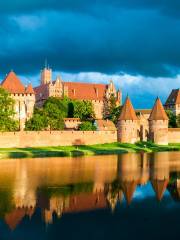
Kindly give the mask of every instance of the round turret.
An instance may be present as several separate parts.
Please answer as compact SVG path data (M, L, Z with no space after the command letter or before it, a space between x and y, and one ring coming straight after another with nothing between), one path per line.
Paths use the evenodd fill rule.
M168 143L168 122L169 120L161 102L159 98L157 98L153 108L150 115L149 120L149 140L150 140L157 144L162 145L167 145Z
M118 141L122 143L134 143L139 140L139 128L138 119L135 112L129 97L127 97L123 106L118 122L117 126L118 132Z

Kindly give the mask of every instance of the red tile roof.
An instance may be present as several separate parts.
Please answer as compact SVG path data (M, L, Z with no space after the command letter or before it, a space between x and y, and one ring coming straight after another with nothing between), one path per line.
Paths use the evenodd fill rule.
M1 84L1 86L9 92L14 94L15 93L25 93L25 88L23 84L22 84L20 80L12 70L6 77Z
M34 91L32 85L33 84L29 84L26 89L26 93L30 94L34 94Z
M107 87L107 85L105 84L95 84L89 83L71 82L64 82L64 86L67 87L68 87L68 94L69 98L73 99L86 100L103 100L105 95L105 91Z
M161 102L159 98L157 98L153 108L150 115L149 120L168 120L168 118L166 113Z
M119 120L138 120L137 116L136 115L135 111L129 97L127 97L124 104L120 115Z
M103 100L105 96L105 92L107 88L108 85L104 84L95 84L89 83L71 82L62 82L64 86L68 88L68 96L70 99L85 100ZM47 99L48 97L48 90L49 84L45 84L34 88L35 93L37 96L37 100L40 99ZM41 98L40 96L41 93Z
M107 119L108 120L100 120L102 119L98 120L95 121L97 125L98 129L98 130L103 131L113 131L117 130L116 127L113 122Z
M146 114L150 114L152 110L150 109L136 109L135 112L137 113Z
M132 181L130 182L123 182L122 185L122 189L126 199L128 205L130 205L131 202L133 198L133 196L137 186L137 182L136 181Z
M161 200L166 189L168 184L168 180L164 179L165 180L153 180L151 181L152 185L153 188L156 194L156 196L159 201Z
M180 104L180 90L178 89L173 89L168 97L166 101L165 106L177 104Z

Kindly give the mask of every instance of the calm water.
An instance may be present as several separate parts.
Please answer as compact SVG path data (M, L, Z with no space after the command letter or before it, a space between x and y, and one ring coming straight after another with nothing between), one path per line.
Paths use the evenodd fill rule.
M109 239L177 239L180 234L180 153L171 153L139 154L128 154L108 156L99 156L75 158L22 159L12 160L0 160L0 240L11 239L21 240L38 239Z

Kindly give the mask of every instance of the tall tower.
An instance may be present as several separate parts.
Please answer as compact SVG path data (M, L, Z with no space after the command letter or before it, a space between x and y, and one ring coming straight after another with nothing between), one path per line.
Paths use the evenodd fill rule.
M41 72L41 85L50 83L52 80L52 69L48 68L50 67L45 66L45 67Z
M129 98L130 97L127 97L124 104L119 118L117 127L118 131L118 141L124 143L134 143L139 140L139 130L138 119L136 115L135 111Z
M167 145L168 143L168 122L169 120L161 102L159 98L157 98L153 108L150 115L149 120L149 139L155 143L158 144L163 145Z

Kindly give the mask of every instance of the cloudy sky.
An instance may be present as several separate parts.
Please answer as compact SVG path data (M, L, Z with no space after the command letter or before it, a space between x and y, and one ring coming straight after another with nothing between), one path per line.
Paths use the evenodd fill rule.
M56 74L61 74L65 80L74 81L85 81L106 82L110 79L113 79L117 87L122 89L124 97L128 93L131 97L135 107L151 107L156 96L159 95L164 102L172 88L179 88L180 84L180 0L174 0L61 0L5 0L7 1L0 1L0 73L1 80L11 68L23 79L24 83L31 81L36 86L39 81L39 73L44 65L46 59Z

